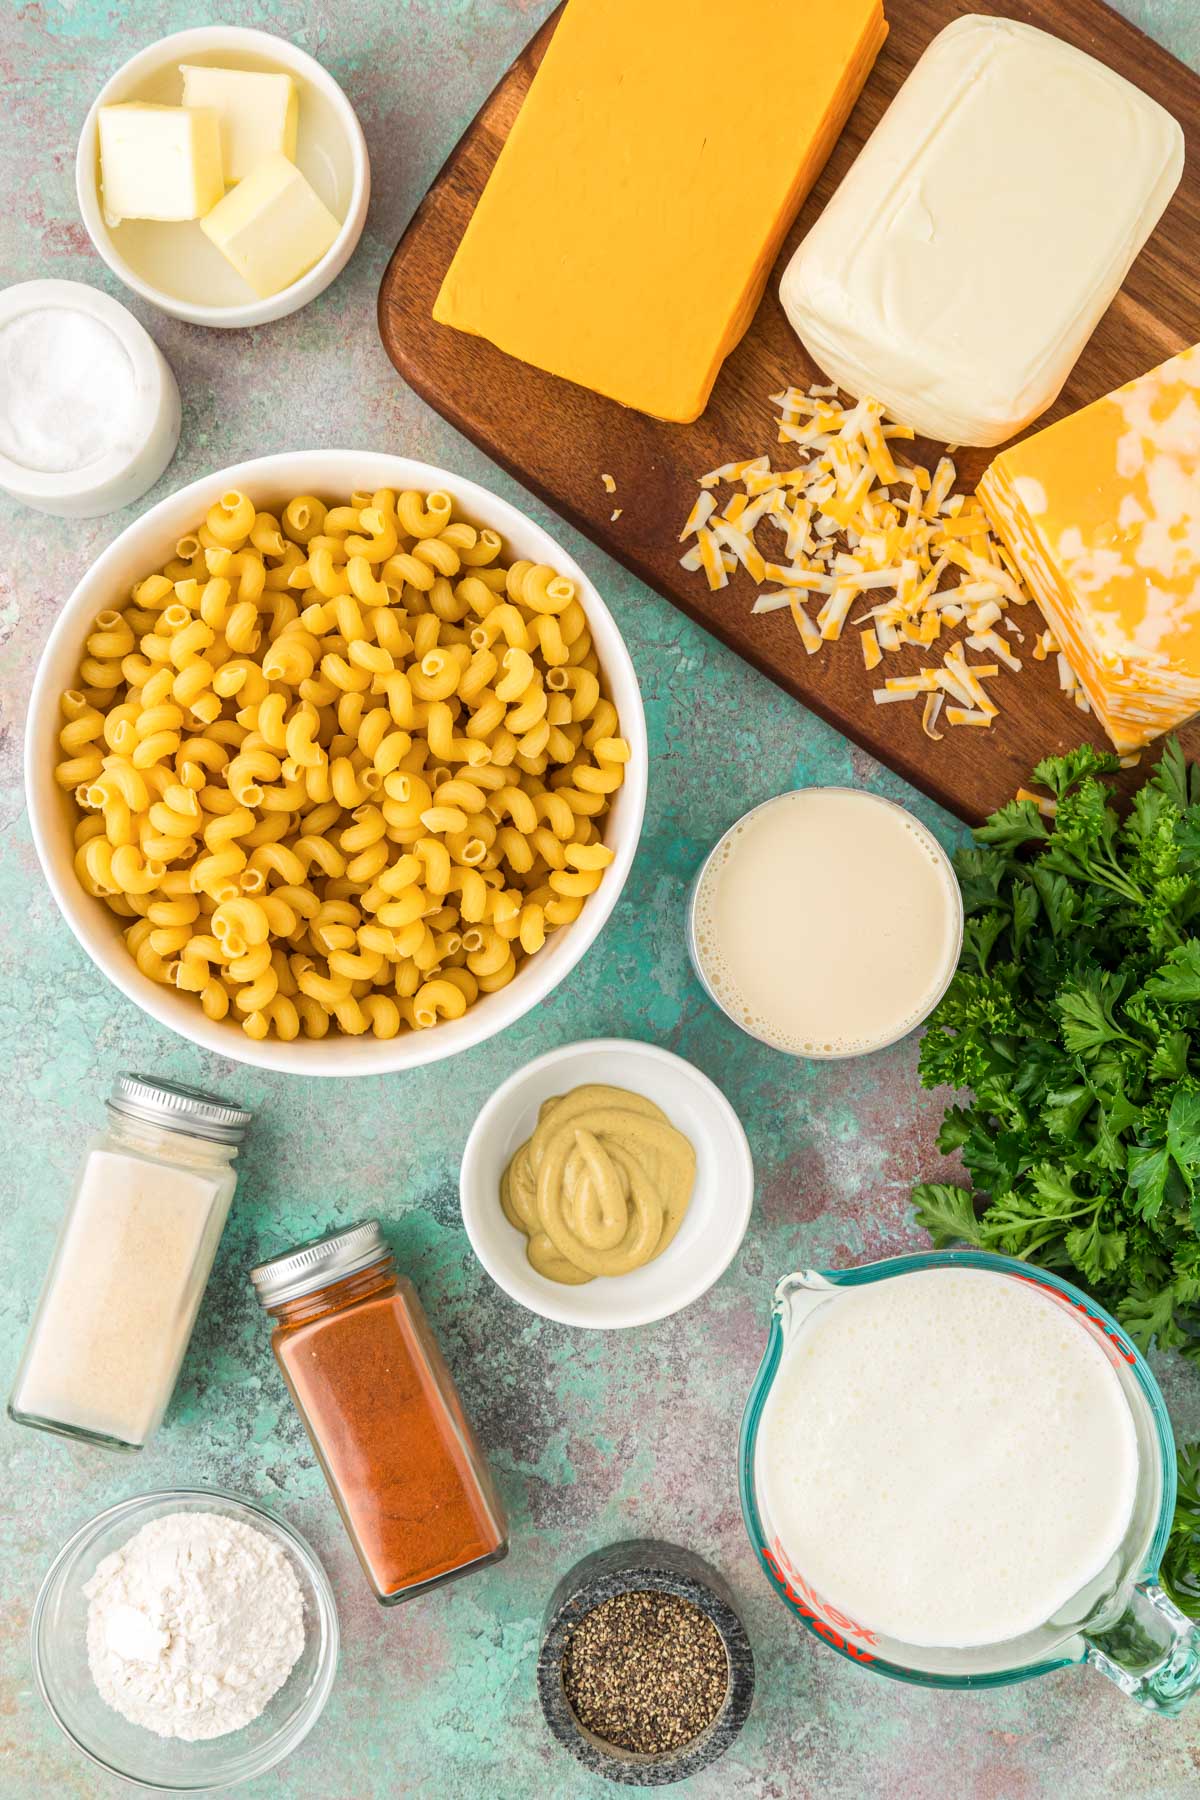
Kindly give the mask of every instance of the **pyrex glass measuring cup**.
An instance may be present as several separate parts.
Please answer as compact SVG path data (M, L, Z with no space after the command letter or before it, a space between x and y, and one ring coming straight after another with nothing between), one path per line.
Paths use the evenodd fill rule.
M843 1656L884 1676L930 1686L980 1688L1021 1681L1073 1663L1092 1663L1131 1697L1159 1713L1174 1714L1200 1685L1200 1633L1156 1583L1175 1505L1176 1463L1172 1431L1161 1392L1146 1362L1112 1319L1074 1287L1050 1273L1001 1256L965 1250L920 1253L838 1272L797 1271L776 1287L768 1345L744 1413L739 1450L739 1491L748 1534L773 1588L806 1627ZM769 1515L758 1464L763 1413L786 1350L822 1308L837 1305L840 1290L946 1266L985 1270L1036 1284L1063 1305L1074 1309L1079 1323L1101 1347L1118 1376L1136 1431L1138 1474L1132 1517L1112 1567L1041 1627L1005 1642L960 1649L909 1645L878 1632L833 1608L790 1560Z

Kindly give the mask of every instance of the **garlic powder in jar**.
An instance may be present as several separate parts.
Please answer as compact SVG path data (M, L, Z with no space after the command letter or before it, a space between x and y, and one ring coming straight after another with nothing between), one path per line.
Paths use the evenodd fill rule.
M68 1207L7 1410L15 1422L120 1449L140 1449L156 1431L174 1388L236 1184L233 1161L252 1114L234 1104L185 1086L140 1076L120 1075L108 1101L109 1123L91 1140Z

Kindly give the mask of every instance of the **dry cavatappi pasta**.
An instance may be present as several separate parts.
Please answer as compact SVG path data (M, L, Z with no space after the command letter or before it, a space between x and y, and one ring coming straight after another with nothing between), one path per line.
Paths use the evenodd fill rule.
M629 756L573 583L545 565L503 561L500 536L455 518L449 494L380 491L331 506L302 494L273 516L236 490L225 494L162 570L137 583L126 603L96 617L74 688L63 696L57 781L77 802L75 869L83 887L128 921L124 938L143 975L193 994L210 1020L231 1015L251 1037L372 1033L380 1039L461 1016L478 995L503 987L552 930L575 919L614 854L601 841L602 822Z

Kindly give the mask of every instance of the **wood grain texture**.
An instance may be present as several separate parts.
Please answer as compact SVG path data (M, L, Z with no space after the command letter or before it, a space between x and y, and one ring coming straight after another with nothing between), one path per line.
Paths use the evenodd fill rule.
M486 341L434 323L431 308L446 269L559 18L553 14L491 95L427 193L391 259L378 296L382 342L403 378L454 426L633 572L842 732L964 820L974 823L1011 796L1038 757L1086 740L1105 743L1099 727L1060 695L1053 663L1035 664L1028 654L1040 614L1016 615L1026 634L1024 669L993 684L1002 714L989 731L949 728L940 744L921 733L919 705L874 707L855 633L809 659L787 615L751 616L754 587L741 570L718 594L679 566L678 532L695 498L697 475L730 459L777 449L769 393L822 378L787 323L777 298L778 277L930 39L967 8L953 0L890 0L890 35L837 146L790 230L751 329L723 366L705 414L691 426L661 423L508 357ZM1105 61L1164 105L1184 127L1188 155L1180 188L1044 422L1075 410L1200 339L1200 78L1098 0L977 0L970 10L1006 15L1046 29ZM975 483L994 451L963 451L957 458L961 483ZM929 657L914 649L887 658L887 673L907 673ZM1183 734L1189 753L1200 753L1200 724ZM934 459L940 448L917 442L916 456ZM615 477L616 493L606 493L602 473Z

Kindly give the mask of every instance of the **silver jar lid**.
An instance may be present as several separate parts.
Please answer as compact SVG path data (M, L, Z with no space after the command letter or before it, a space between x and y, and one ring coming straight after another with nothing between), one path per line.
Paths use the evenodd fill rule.
M214 1142L235 1145L241 1142L253 1116L251 1112L222 1098L184 1084L124 1072L116 1077L107 1104L110 1110L135 1121Z
M317 1290L358 1272L391 1253L378 1221L368 1220L308 1241L283 1254L258 1265L249 1272L262 1305L270 1306Z

